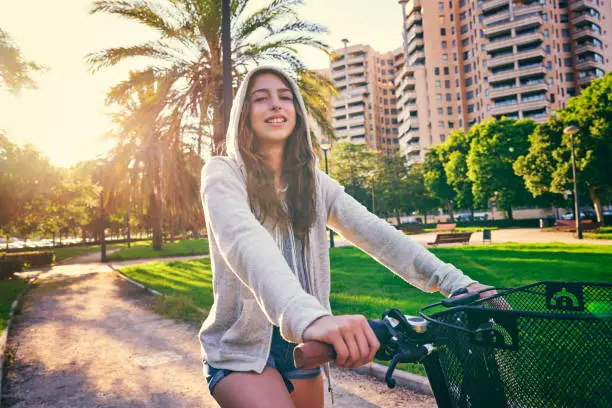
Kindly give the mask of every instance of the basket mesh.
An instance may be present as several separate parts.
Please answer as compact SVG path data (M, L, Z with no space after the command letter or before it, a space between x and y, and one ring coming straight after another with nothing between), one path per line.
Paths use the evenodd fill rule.
M442 378L448 396L440 400L439 389L434 388L438 402L448 399L451 407L564 407L612 407L612 284L542 282L515 290L502 293L484 302L479 301L472 305L439 311L429 316L439 322L467 328L470 332L437 324L429 324L438 351L431 356L440 364L425 364L429 378Z

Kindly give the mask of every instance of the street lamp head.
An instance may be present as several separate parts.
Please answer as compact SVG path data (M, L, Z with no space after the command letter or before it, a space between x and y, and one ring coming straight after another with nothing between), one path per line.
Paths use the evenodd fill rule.
M327 151L331 148L331 144L328 142L321 142L320 145L321 149L325 151Z
M569 135L572 136L576 134L579 130L579 129L577 126L571 125L569 126L568 126L564 129L564 133Z
M343 38L341 41L346 45L348 44L349 40L347 38Z

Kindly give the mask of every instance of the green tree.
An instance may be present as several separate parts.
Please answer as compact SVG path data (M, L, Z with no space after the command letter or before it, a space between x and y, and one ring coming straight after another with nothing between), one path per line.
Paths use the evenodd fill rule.
M375 152L366 150L364 145L353 144L346 142L342 142L335 145L328 155L330 176L344 186L346 192L365 206L372 209L372 198L371 182L376 175L377 165L377 156ZM324 167L324 162L320 164Z
M557 117L550 120L545 124L539 125L530 138L529 151L516 162L515 169L516 173L522 176L529 191L535 196L549 192L559 194L572 189L571 154L571 139L562 132L567 125L577 125L580 130L574 137L577 176L580 184L579 189L588 193L600 222L604 221L601 206L601 200L612 199L612 73L608 73L602 78L594 81L578 96L570 99L566 108L557 112Z
M476 204L482 206L486 206L488 201L498 192L499 206L507 212L508 218L512 220L512 206L528 203L530 199L522 178L514 173L513 166L518 157L525 154L529 147L529 136L536 127L535 122L528 120L515 121L505 118L497 121L492 119L473 126L470 130L472 141L467 160L468 168L468 175L473 184L472 190Z
M373 183L371 187L375 190L376 212L385 214L386 217L395 216L398 224L400 224L400 213L404 212L409 206L409 201L407 175L408 171L405 159L398 154L392 155L383 155L379 153L377 163L379 168L376 175L370 178Z
M94 71L129 59L144 57L153 63L145 69L132 73L129 79L115 86L110 93L111 99L125 99L125 95L132 95L134 86L164 82L173 91L173 97L165 100L166 110L172 112L180 124L196 124L199 145L211 123L215 153L222 153L225 136L223 118L223 92L221 26L221 0L168 0L157 2L137 0L99 0L94 2L91 13L106 13L132 20L152 28L160 35L159 39L134 46L113 48L89 55L88 61ZM323 27L301 19L296 9L304 2L300 0L273 0L267 5L249 14L245 12L249 0L231 0L231 20L233 79L235 86L239 83L248 67L264 62L275 61L283 64L298 75L306 70L295 47L308 46L327 52L327 45L316 37L327 30ZM327 116L319 115L314 107L312 112L315 119L321 122L323 130L330 127ZM309 80L314 74L302 75L303 84L317 85L316 81ZM319 88L315 86L307 97L307 103Z
M23 56L20 49L11 39L8 33L0 28L0 79L11 93L15 93L22 89L27 87L32 88L36 86L31 76L34 72L43 70L43 66L31 61L26 60Z
M444 145L440 145L433 148L426 154L424 162L424 182L427 189L435 199L442 203L449 215L451 221L454 220L453 208L453 204L456 194L452 187L449 185L444 167L444 163L448 160L447 155L447 150Z
M451 133L448 140L444 143L443 147L446 151L446 160L443 164L447 182L454 192L454 198L455 208L470 209L473 216L474 207L473 184L468 175L467 157L469 153L471 145L471 133L467 133L462 130L456 130Z
M425 186L424 169L423 164L417 163L410 166L407 174L406 181L407 184L406 189L407 191L404 210L406 214L416 212L424 216L424 222L427 223L427 215L433 210L439 207L440 203Z

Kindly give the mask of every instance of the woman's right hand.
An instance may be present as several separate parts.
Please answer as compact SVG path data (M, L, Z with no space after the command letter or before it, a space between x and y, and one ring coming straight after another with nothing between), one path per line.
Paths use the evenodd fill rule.
M346 368L353 368L358 367L372 361L380 345L366 318L361 315L341 315L337 316L324 316L317 319L310 324L303 333L303 341L319 341L332 345L336 353L335 365Z

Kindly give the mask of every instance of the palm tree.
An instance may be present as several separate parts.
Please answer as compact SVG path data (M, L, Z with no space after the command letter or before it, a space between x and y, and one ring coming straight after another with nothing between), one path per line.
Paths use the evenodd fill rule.
M132 58L145 57L153 61L148 67L132 73L129 79L113 87L109 93L109 100L124 99L139 85L163 81L174 93L172 98L167 99L165 109L174 112L179 129L196 126L198 130L198 149L207 130L212 127L214 154L222 154L224 150L222 54L221 47L221 0L169 0L154 2L150 0L96 0L90 13L106 13L126 18L151 27L159 33L160 39L133 46L112 48L88 55L88 61L93 71L114 65ZM315 37L327 31L323 26L299 19L296 7L303 4L303 0L272 0L268 5L249 14L244 12L249 0L231 0L233 83L238 86L249 66L270 61L279 62L297 75L307 70L299 57L296 47L309 46L328 52L327 45ZM330 129L328 119L314 103L309 110L315 112L314 117L323 129ZM313 97L306 101L318 103L316 74L308 74L309 85L313 85ZM322 78L319 83L324 84L326 80ZM318 99L326 97L324 93Z
M31 72L38 71L45 69L42 65L24 59L18 46L14 44L7 32L0 28L0 79L9 90L14 93L18 92L22 88L28 87L33 88L35 84L31 77Z

